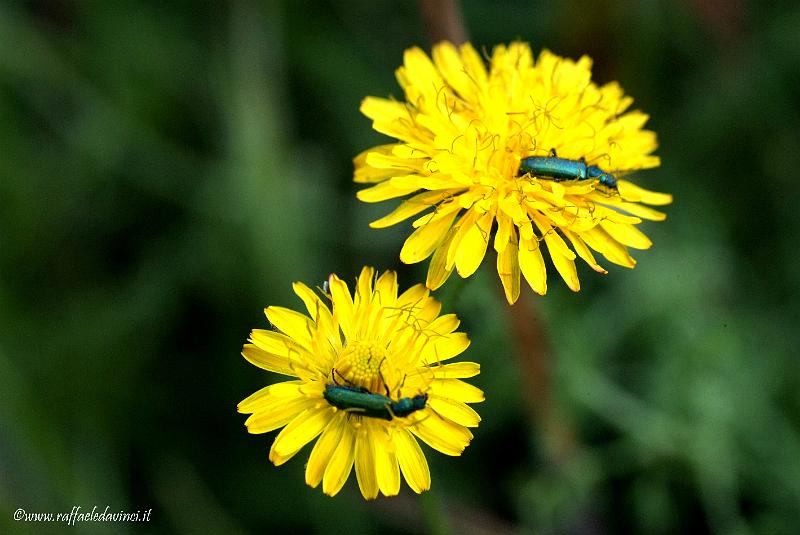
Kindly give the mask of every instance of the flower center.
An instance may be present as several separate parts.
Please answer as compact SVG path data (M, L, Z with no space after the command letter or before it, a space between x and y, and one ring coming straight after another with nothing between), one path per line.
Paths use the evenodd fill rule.
M363 387L374 393L385 393L386 387L386 378L382 369L386 360L386 350L375 342L353 341L344 348L335 361L332 373L334 382L350 386Z

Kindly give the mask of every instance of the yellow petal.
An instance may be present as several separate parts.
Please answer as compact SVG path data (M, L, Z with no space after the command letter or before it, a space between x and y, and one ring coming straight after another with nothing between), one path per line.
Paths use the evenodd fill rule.
M564 234L568 237L578 255L596 271L605 274L609 273L598 264L590 250L581 238L576 234L567 230L563 230Z
M534 291L541 295L545 295L547 291L546 276L546 270L543 258L539 247L539 243L537 239L525 240L521 238L518 254L521 271L525 279Z
M461 242L464 238L466 234L472 230L475 223L481 214L474 208L471 208L465 212L456 225L457 229L455 234L452 239L447 254L447 267L452 267L455 263L455 258L460 246Z
M592 220L593 222L608 221L612 221L618 223L634 225L641 223L643 221L638 217L625 214L617 210L618 204L614 198L606 205L600 196L595 195L586 197L591 198L597 201L595 207Z
M515 190L506 194L499 202L498 206L502 212L512 220L512 222L519 226L528 221L529 217L522 207L522 198Z
M441 244L435 250L432 257L427 274L425 285L431 290L435 290L442 286L449 277L453 270L453 266L447 267L447 252L458 227L452 226L449 230Z
M640 202L651 205L666 205L671 203L673 199L672 195L668 194L650 191L640 187L630 182L623 180L618 180L618 189L621 197L627 201Z
M322 480L325 471L342 436L347 417L346 413L340 411L334 415L313 448L306 466L305 476L305 480L308 485L312 487L317 487Z
M435 336L431 337L420 353L420 361L424 363L440 363L462 353L470 345L470 341L465 333L454 333L444 336Z
M400 295L398 297L396 305L399 308L404 309L408 308L414 310L418 310L429 298L430 290L421 284L416 284L409 288Z
M447 455L454 456L459 456L469 443L473 436L469 429L441 417L431 410L429 416L423 419L414 427L409 428L411 432L433 448Z
M367 155L372 152L380 152L386 154L392 154L393 149L398 144L388 144L390 145L377 146L362 152L354 158L354 164L355 170L354 177L354 181L358 183L376 183L381 182L397 174L397 169L376 168L369 166L366 161Z
M406 50L404 54L404 63L406 78L413 81L413 87L405 84L406 96L409 102L416 102L424 109L432 108L437 105L436 98L439 90L444 84L437 70L425 52L416 46ZM421 96L422 100L414 97Z
M315 329L314 323L305 315L284 307L270 306L265 309L265 313L268 319L273 326L291 338L305 348L310 350L312 346L311 342Z
M322 481L323 487L323 492L329 496L333 496L339 492L348 478L354 461L355 433L352 426L348 424L342 426L343 430L341 438L325 470Z
M433 329L437 328L441 325L437 323L431 323L438 320L438 317L441 311L442 303L428 295L416 305L416 323L420 326L426 326L427 329Z
M479 388L458 379L434 379L431 384L431 391L441 397L446 397L466 403L474 403L483 401L485 399L483 393Z
M411 217L435 205L449 196L456 190L436 190L421 193L403 202L391 213L369 224L371 228L385 228L394 225Z
M331 312L327 305L323 302L311 288L300 282L296 282L292 284L295 293L304 303L311 319L316 323L318 328L323 332L330 333L334 331L334 326Z
M605 230L600 227L595 227L589 231L580 233L581 238L585 241L588 246L601 253L605 258L614 263L621 266L631 268L635 266L636 262L628 253L627 249L622 245L611 237Z
M259 411L251 415L245 422L248 432L252 434L256 434L265 433L284 426L305 411L313 408L319 401L303 397L298 397L287 400L277 399L261 406Z
M447 314L437 317L428 325L428 329L439 335L446 335L452 333L460 325L460 321L456 314Z
M374 268L368 266L364 266L357 280L354 302L354 306L356 309L370 302L372 297L372 285L374 278L375 271Z
M563 254L566 247L559 235L557 240L554 238L545 238L549 249L551 253L551 258L557 270L570 289L576 293L581 289L576 267L574 262L575 254L569 251L571 258ZM552 243L560 242L559 246L551 248ZM549 232L548 236L554 236L556 232ZM563 249L560 245L563 244Z
M621 202L613 204L613 206L640 218L655 221L662 221L666 219L666 214L656 210L640 204L628 202Z
M374 203L406 195L420 189L414 186L402 187L397 187L389 180L379 183L374 186L358 191L356 195L359 200L369 203Z
M395 444L389 440L388 430L381 426L375 426L375 432L371 435L374 442L375 465L378 484L380 491L386 496L393 496L399 494L400 482L400 473L397 458L395 452Z
M411 189L414 191L422 189L431 190L453 190L457 191L461 190L464 186L457 178L444 173L441 171L431 174L426 171L416 174L397 176L390 178L391 185L399 189Z
M407 116L408 111L406 105L402 102L381 98L368 96L362 100L359 111L370 119L386 121Z
M459 425L467 427L477 427L481 419L476 411L464 403L447 398L431 395L428 400L428 406L441 416Z
M414 492L419 493L430 489L431 480L428 465L425 457L415 438L406 429L400 428L393 434L393 441L396 447L396 451L398 463L404 477L408 485Z
M379 488L377 481L375 462L372 437L373 431L373 425L368 418L362 419L362 426L356 431L355 458L355 468L357 480L363 497L366 499L373 499L377 496Z
M349 290L346 284L340 279L336 275L332 274L329 278L329 287L333 304L333 313L336 320L345 336L346 339L352 339L355 333L355 327L353 319L354 309L353 301Z
M273 400L277 399L285 401L286 398L297 397L302 395L299 387L305 383L302 381L286 381L267 386L255 392L240 402L237 406L237 411L241 413L252 413L263 409L260 409Z
M411 264L419 262L427 258L441 242L449 229L458 212L454 211L430 222L422 226L414 231L405 242L401 250L400 256L401 261L407 264Z
M265 351L265 350L252 344L245 344L243 348L242 355L248 362L260 368L277 373L289 376L298 376L297 368L292 365L290 359L289 355L285 353L281 354Z
M395 176L401 176L401 174L416 176L416 173L408 173L409 170L420 172L424 171L424 166L429 160L423 157L415 158L409 158L396 155L394 149L390 154L384 151L368 152L365 160L367 165L377 168L394 169L396 170Z
M461 95L467 95L471 93L470 87L473 83L465 71L465 67L462 62L457 50L453 44L448 42L443 42L433 47L432 56L436 66L450 86Z
M329 422L334 413L334 409L328 405L317 408L307 409L292 420L277 436L270 451L270 459L277 467L291 458L305 445L319 435Z
M475 224L470 227L464 235L459 245L454 258L457 271L461 277L467 278L474 273L480 265L485 255L493 220L493 212L487 212L481 216Z
M469 42L460 46L460 51L465 70L472 82L473 91L477 91L486 87L487 77L486 67L480 55Z
M374 298L380 306L387 307L393 307L396 303L398 291L397 276L396 272L392 271L386 271L380 275L375 285Z
M540 231L552 256L556 254L570 260L574 260L576 256L569 248L559 234L556 228L552 226L544 218L537 216L535 220L537 227Z
M434 377L442 379L447 378L455 379L460 378L467 378L475 376L480 373L480 365L473 362L460 362L434 366L430 368L433 372Z
M516 239L506 244L503 250L497 253L497 270L504 289L505 296L509 304L515 303L519 296L520 292L520 268L518 256L518 249Z
M508 243L512 241L516 242L516 234L513 223L509 217L502 211L498 211L496 215L498 226L494 242L494 248L498 253L503 251Z
M649 249L652 245L652 241L643 233L633 226L609 221L604 221L600 224L608 233L612 238L626 246L638 249Z

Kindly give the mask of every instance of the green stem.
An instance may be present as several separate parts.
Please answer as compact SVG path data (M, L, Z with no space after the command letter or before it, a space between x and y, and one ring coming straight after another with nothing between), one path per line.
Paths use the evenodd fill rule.
M420 501L422 509L424 523L427 528L427 532L433 535L452 535L453 532L445 511L441 498L435 490L429 490L420 494Z

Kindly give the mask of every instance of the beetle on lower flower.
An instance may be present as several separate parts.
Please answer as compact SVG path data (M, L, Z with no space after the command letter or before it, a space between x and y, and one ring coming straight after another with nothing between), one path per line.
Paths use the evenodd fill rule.
M318 436L305 469L305 483L316 488L321 482L323 493L333 496L341 490L354 466L359 487L365 499L375 498L379 492L388 497L399 493L401 472L411 489L419 493L431 488L430 471L417 438L446 455L459 456L473 437L469 428L477 426L481 418L468 404L484 400L482 391L460 379L476 376L481 370L476 362L445 363L469 347L467 334L455 331L460 322L454 314L439 315L441 304L430 296L427 288L419 284L398 295L397 275L389 270L376 279L374 269L365 266L357 280L354 295L337 275L331 275L323 292L330 306L305 284L294 283L294 290L306 307L308 315L279 307L269 306L264 312L276 331L254 329L241 354L255 366L297 379L266 386L240 402L238 412L252 414L245 422L249 433L264 433L283 427L270 449L270 459L276 466L285 463Z
M478 52L468 43L459 48L446 42L433 47L432 60L419 48L408 49L396 76L405 94L405 102L367 96L360 111L372 120L374 129L398 141L372 148L355 157L355 182L375 184L358 192L358 198L366 203L410 196L388 215L370 223L376 229L390 226L431 209L413 222L414 229L399 253L403 263L418 263L431 256L426 285L433 290L441 286L455 269L463 278L472 275L481 264L493 233L499 275L509 304L519 298L521 274L536 293L547 293L546 272L542 249L544 245L558 273L573 291L581 289L574 260L579 257L598 272L607 273L594 258L593 250L612 263L630 268L636 265L627 248L646 249L653 243L636 227L643 219L662 220L667 216L645 205L670 204L671 195L649 191L621 178L625 173L658 166L656 134L642 128L649 117L638 110L628 111L632 101L615 81L598 87L591 79L591 60L585 56L574 62L544 50L535 61L528 44L518 42L494 48L488 71Z

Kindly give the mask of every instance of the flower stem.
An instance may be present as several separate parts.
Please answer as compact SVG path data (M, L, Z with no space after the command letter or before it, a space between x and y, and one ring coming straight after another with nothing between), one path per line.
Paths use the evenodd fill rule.
M468 40L467 32L464 23L459 0L419 0L419 11L425 27L426 33L431 44L435 44L443 40L449 41L456 45L460 45Z
M561 464L570 458L577 446L577 439L570 423L558 409L553 400L549 341L542 320L538 316L530 292L522 292L517 303L510 308L511 326L519 362L520 369L526 389L530 412L539 432L547 458L557 464Z

